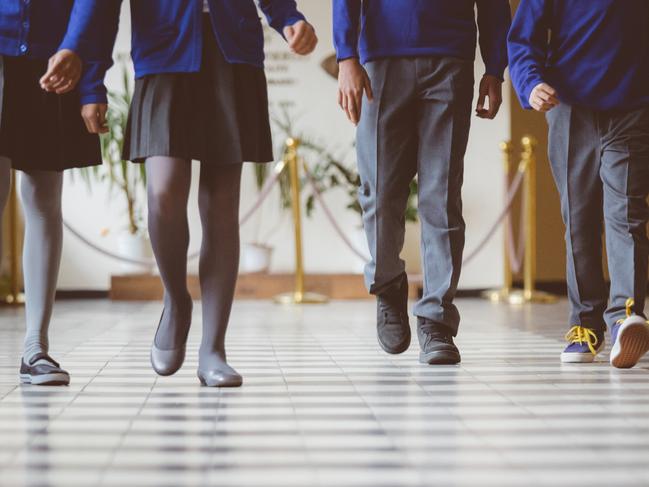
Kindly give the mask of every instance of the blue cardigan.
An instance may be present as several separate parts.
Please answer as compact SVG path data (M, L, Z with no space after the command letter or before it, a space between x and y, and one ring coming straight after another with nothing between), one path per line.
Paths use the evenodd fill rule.
M203 0L131 0L132 31L132 55L137 78L152 74L174 72L195 72L200 70L202 55L202 28ZM262 24L253 0L209 0L210 12L215 35L226 59L231 63L242 63L264 68L264 41ZM298 10L294 0L257 0L273 29L281 33L285 27L305 19ZM97 22L109 25L109 35L103 36L102 47L105 59L110 59L118 24L119 12L122 0L95 0L102 10Z
M534 87L543 81L557 89L559 99L564 103L598 110L621 109L631 109L649 105L649 0L522 0L514 21L508 40L512 80L524 108L530 109L529 97ZM548 42L548 32L553 34Z
M481 51L488 74L501 78L507 65L507 55L506 40L511 21L509 0L333 0L334 43L339 61L358 56L362 63L385 57L428 56L448 56L474 60L479 26ZM476 26L476 3L478 13Z
M45 60L60 49L69 49L80 55L84 61L84 70L79 86L82 104L98 102L105 102L106 98L101 76L102 72L101 68L95 61L99 60L101 54L97 48L97 40L94 36L95 32L91 27L97 7L96 0L0 0L0 54L6 56L26 56Z

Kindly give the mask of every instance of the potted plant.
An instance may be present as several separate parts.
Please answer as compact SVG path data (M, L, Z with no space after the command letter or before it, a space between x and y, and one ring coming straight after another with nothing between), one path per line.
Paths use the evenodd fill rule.
M132 97L131 76L124 57L120 57L122 68L122 90L109 92L109 109L107 115L108 133L101 136L102 165L80 170L81 175L90 188L93 181L109 184L109 196L119 195L124 205L124 225L117 236L117 253L131 261L139 261L143 264L124 261L120 267L124 273L152 272L153 268L151 247L146 229L145 215L146 185L146 174L144 165L131 163L122 159L122 153L129 109Z

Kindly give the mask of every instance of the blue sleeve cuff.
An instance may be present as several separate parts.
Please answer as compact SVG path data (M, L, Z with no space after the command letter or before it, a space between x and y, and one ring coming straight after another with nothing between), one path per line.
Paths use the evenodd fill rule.
M83 41L80 39L69 35L64 38L62 42L58 47L58 51L65 49L70 50L74 52L85 62L91 61L95 61L97 57L94 47L88 42Z
M530 105L529 101L531 94L535 87L544 82L542 78L535 76L528 79L525 83L519 95L520 101L524 109L531 110L532 106Z
M77 39L69 38L67 35L57 49L60 51L65 49L70 50L74 52L80 56L82 55L81 50L82 52L81 43Z
M91 104L108 104L107 95L104 93L91 93L83 94L82 92L80 99L80 106Z
M284 27L286 27L291 26L300 21L306 21L306 18L301 13L296 11L292 14L286 17L283 28Z
M355 48L351 46L347 46L341 47L339 46L337 50L337 62L339 63L347 59L355 58L359 58L358 52Z
M107 69L106 65L102 63L86 63L79 83L80 101L82 105L96 103L107 103L107 90L104 84L104 76Z
M276 0L272 1L264 2L259 1L259 4L263 12L267 19L270 26L283 36L283 32L284 28L295 24L300 21L306 21L304 15L298 11L294 0Z
M493 76L497 78L501 81L504 82L504 76L505 68L499 67L495 67L487 65L486 68L485 74L488 75Z

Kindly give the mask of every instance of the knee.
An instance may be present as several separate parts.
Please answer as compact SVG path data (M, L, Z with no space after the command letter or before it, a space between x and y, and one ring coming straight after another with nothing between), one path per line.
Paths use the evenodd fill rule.
M240 216L239 207L239 199L238 194L236 198L231 195L209 196L201 195L199 198L199 210L202 222L213 227L226 228L235 227L238 229Z
M358 191L358 203L362 213L366 214L372 212L375 206L375 196L369 183L364 182L359 186Z
M626 205L621 205L617 210L613 208L608 208L605 214L606 227L608 231L612 231L616 233L625 233L646 238L646 227L649 220L649 211L645 200L635 199L630 198Z
M375 206L375 200L370 190L366 190L362 185L358 190L358 209L363 217L374 214Z
M603 232L603 226L601 220L599 223L595 221L583 219L574 219L566 225L565 240L570 252L577 253L582 253L601 252Z
M213 186L205 184L201 184L199 188L198 200L200 213L203 219L227 221L227 222L236 221L239 215L240 201L240 187L236 179L229 185L217 185Z
M418 216L421 223L422 227L428 230L432 229L437 232L450 233L464 233L466 226L463 214L462 202L459 198L451 200L427 201L419 200L418 209Z
M575 239L582 238L588 240L600 239L603 233L604 213L601 200L586 198L582 200L578 198L572 198L571 201L566 200L562 204L562 218L566 227L566 232Z
M406 207L406 196L404 192L399 193L392 188L382 188L380 192L368 182L364 182L360 187L358 191L358 201L361 209L364 215L374 215L380 218L396 218L400 219L404 216Z
M61 204L61 187L56 184L48 185L36 184L25 177L21 185L21 196L24 212L32 217L47 218L60 218L62 213Z
M148 189L148 205L149 213L160 216L168 215L172 215L181 211L186 211L186 202L180 194L168 186L150 185Z

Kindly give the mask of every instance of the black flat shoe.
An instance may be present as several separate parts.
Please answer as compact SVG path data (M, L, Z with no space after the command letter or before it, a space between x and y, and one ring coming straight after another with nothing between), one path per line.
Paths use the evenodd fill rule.
M418 318L418 336L421 348L419 359L420 363L434 365L451 365L460 363L461 359L460 353L453 340L453 334L445 327L423 318Z
M45 353L36 354L27 364L24 360L21 361L20 374L20 379L22 384L43 385L69 385L70 381L69 373L61 368L58 362Z
M182 366L185 360L187 336L189 331L189 326L183 344L175 349L167 350L160 349L156 345L156 339L164 313L164 309L152 344L150 354L150 359L152 367L157 374L163 376L169 376L175 374Z
M242 376L233 369L227 362L224 354L216 353L211 355L201 363L199 359L199 367L197 373L201 385L208 387L240 387L243 382Z
M243 382L242 376L235 372L226 371L218 369L216 370L211 370L203 371L199 370L197 375L202 386L209 387L215 387L219 388L224 387L238 387L242 386Z
M404 352L409 348L411 340L411 332L408 313L408 282L405 272L389 289L377 296L377 335L379 343L382 349L388 353L393 354L399 354Z

